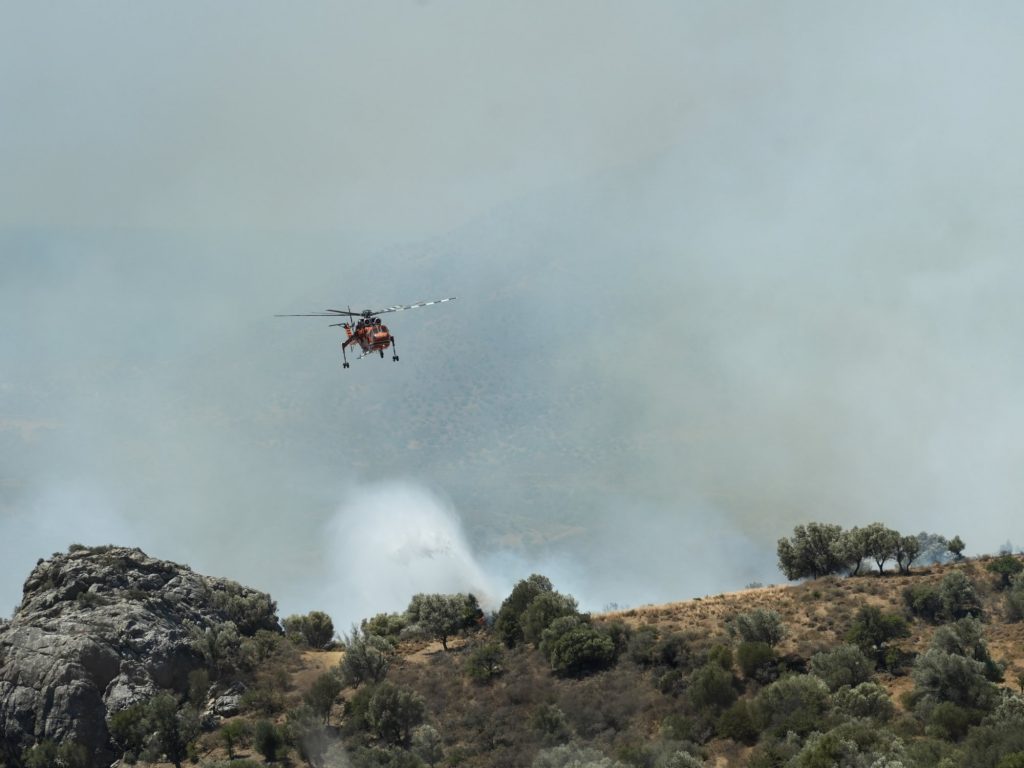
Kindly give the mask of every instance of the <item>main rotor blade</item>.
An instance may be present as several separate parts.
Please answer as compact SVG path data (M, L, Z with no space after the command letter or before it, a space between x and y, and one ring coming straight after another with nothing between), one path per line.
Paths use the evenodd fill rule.
M372 312L371 315L375 315L406 310L443 303L455 300L456 296L442 299L421 302L410 305L396 305Z
M359 316L358 313L345 312L334 310L329 310L327 311L314 313L300 314L278 314L274 317L338 317L339 315L348 316Z

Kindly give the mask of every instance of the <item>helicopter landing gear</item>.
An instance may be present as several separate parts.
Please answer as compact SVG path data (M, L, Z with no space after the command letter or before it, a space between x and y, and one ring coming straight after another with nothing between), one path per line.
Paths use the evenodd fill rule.
M343 368L346 369L350 367L346 354L345 349L345 343L341 347L343 355Z
M350 367L350 364L346 361L347 362L343 362L343 368L345 368L346 369Z
M393 362L399 362L399 357L397 353L397 349L395 346L395 337L391 335L390 339L394 353L392 357Z

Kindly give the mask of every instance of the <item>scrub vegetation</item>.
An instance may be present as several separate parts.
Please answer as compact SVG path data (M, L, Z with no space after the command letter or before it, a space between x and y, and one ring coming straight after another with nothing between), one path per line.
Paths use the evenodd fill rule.
M427 766L670 768L701 766L845 766L1002 768L1024 764L1024 582L1019 555L967 558L936 536L903 537L880 526L850 531L814 524L798 528L779 548L780 563L803 562L818 575L796 584L763 587L660 606L646 606L595 615L580 611L576 601L539 573L519 581L494 613L483 613L472 594L412 595L407 611L369 617L339 638L324 613L287 617L281 633L261 632L243 640L228 632L195 637L196 650L209 659L209 670L194 676L188 692L165 691L114 714L108 726L125 764L157 761L246 768L256 764L416 768ZM89 764L71 745L41 743L24 755L25 766ZM240 693L237 711L217 715L216 701L228 692ZM851 551L876 567L851 563Z

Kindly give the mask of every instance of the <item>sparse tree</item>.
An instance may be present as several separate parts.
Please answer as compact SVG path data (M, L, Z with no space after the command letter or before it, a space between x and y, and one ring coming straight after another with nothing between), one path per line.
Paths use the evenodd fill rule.
M258 720L254 728L254 745L261 755L269 762L275 762L281 749L285 746L285 738L280 728L268 720Z
M494 628L499 637L506 646L511 648L525 641L524 635L521 623L521 617L535 597L542 593L553 591L553 586L550 580L540 574L532 574L529 578L520 581L516 584L508 598L504 600L498 612Z
M697 711L709 710L717 714L731 705L737 699L737 695L732 674L724 669L718 663L708 663L694 672L690 679L687 694L692 705Z
M534 759L531 768L627 768L624 764L614 760L593 747L582 746L574 744L566 744L540 751Z
M554 591L541 593L535 597L521 616L520 623L525 641L539 647L544 631L554 620L563 616L572 616L578 613L576 600L570 596Z
M942 599L938 588L932 583L926 584L911 584L904 589L902 594L905 605L913 615L929 622L937 621L942 612Z
M44 739L25 751L23 757L24 768L87 768L90 764L90 756L87 748L76 742L68 740L62 741L59 745L51 740Z
M323 720L324 724L329 724L331 710L343 687L342 683L338 675L333 672L327 672L318 677L304 697L305 703Z
M203 628L193 625L189 626L191 645L203 657L208 669L212 671L216 680L235 671L240 652L242 638L234 622L226 621L210 627Z
M906 620L900 615L883 613L877 606L863 606L859 610L846 638L847 642L857 647L867 656L883 666L886 662L886 652L891 642L896 639L909 636L910 630Z
M751 611L739 614L727 622L727 631L733 636L737 635L744 641L750 643L760 642L774 647L785 637L786 629L778 612L770 609L758 608Z
M777 658L775 652L771 646L763 642L741 642L736 649L736 660L744 677L757 680L762 683L774 680L777 675L775 670Z
M973 584L962 570L956 569L945 575L939 585L939 595L942 605L942 614L946 619L951 620L973 615L980 616L981 612L981 603Z
M841 554L841 558L850 570L850 576L857 576L863 563L870 556L868 532L865 528L855 527L841 534L838 547Z
M788 539L783 538L778 541L777 551L780 568L789 580L794 580L807 577L814 578L838 572L843 569L846 563L846 556L842 546L842 528L837 525L817 523L795 526L793 536Z
M873 523L865 527L866 545L869 556L876 562L880 575L884 573L884 563L894 557L901 537L898 532L887 527L880 523Z
M885 688L874 682L863 682L853 687L846 687L838 689L833 695L832 699L834 712L841 717L846 719L859 718L872 718L883 722L891 719L894 713L894 706Z
M339 665L339 675L343 685L356 687L365 682L380 682L386 676L395 650L389 640L375 635L364 635L359 628L353 626L351 633L345 640L345 653Z
M122 753L126 753L137 757L144 748L146 739L150 732L148 727L147 716L147 702L139 702L110 715L108 722L108 729L111 737Z
M189 747L201 732L198 712L192 707L187 705L179 710L175 697L168 693L159 693L146 704L146 721L150 732L154 737L153 745L158 755L162 754L178 768L187 756Z
M911 563L917 558L920 553L920 542L917 536L907 536L900 536L896 538L896 545L894 551L894 559L896 560L900 573L909 575Z
M948 550L953 556L954 560L958 562L964 558L962 553L966 545L959 535L957 535L950 539L947 546Z
M329 615L321 611L311 611L305 618L303 632L306 642L310 648L318 649L327 648L334 640L334 625Z
M433 726L425 724L414 727L411 733L411 748L413 753L429 766L433 767L443 759L444 754L442 737Z
M229 759L234 759L235 755L234 749L245 739L251 735L251 730L248 721L241 719L234 719L225 721L218 732L228 754Z
M861 649L854 645L844 644L827 651L816 653L810 660L810 672L823 680L833 693L844 686L855 686L870 680L874 667L873 662L867 658Z
M778 736L782 737L791 731L799 735L807 734L819 728L821 720L829 705L829 692L825 682L812 675L793 675L784 677L761 690L756 697L754 702L762 728Z
M467 661L467 673L471 679L481 683L488 683L496 677L501 674L504 654L501 645L495 642L487 642L472 651Z
M945 652L964 656L984 664L986 678L994 682L1000 682L1003 678L1003 667L991 657L987 644L983 636L983 627L980 620L969 616L938 628L933 636L931 646Z
M911 675L915 683L916 691L924 700L934 703L947 701L966 708L985 710L991 708L995 695L995 686L985 677L985 665L979 661L935 648L931 648L916 659Z
M1010 554L1005 554L993 560L987 564L986 569L992 573L996 574L1001 578L997 587L1001 590L1009 589L1011 585L1011 577L1012 577L1024 570L1024 566L1018 558Z
M321 611L313 611L305 615L293 615L282 620L285 636L294 643L316 649L322 649L331 645L334 638L334 628L333 623L329 615Z
M573 615L555 619L543 633L540 649L551 665L553 672L570 676L579 676L611 666L615 660L615 644L608 635L595 627L584 617Z
M1024 617L1024 576L1019 574L1011 577L1011 586L1005 593L1004 599L1005 603L1006 620L1011 623L1021 621Z
M405 613L410 623L416 625L429 636L441 642L444 650L448 650L447 640L467 627L467 606L472 596L461 594L421 594L413 596Z
M370 698L366 714L366 720L374 735L389 744L406 746L410 742L412 729L422 722L425 712L424 698L414 691L399 687L386 681L378 687Z

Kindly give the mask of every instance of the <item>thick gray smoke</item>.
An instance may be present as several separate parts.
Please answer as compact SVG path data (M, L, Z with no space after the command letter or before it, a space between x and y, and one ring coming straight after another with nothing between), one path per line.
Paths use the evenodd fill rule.
M540 570L590 608L676 599L778 579L773 544L797 523L820 520L962 535L973 553L1024 540L1024 406L1022 207L1024 10L1019 4L641 3L480 4L445 0L410 4L310 3L285 11L271 3L82 6L55 13L35 3L0 10L0 343L0 605L12 605L34 560L71 543L125 543L272 591L286 613L330 607L339 622L402 606L421 589L475 590L495 601L519 578ZM340 370L339 331L314 318L273 319L275 313L384 306L455 295L457 302L387 316L403 361L369 359Z

